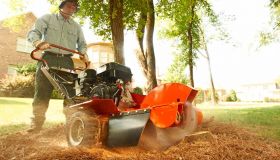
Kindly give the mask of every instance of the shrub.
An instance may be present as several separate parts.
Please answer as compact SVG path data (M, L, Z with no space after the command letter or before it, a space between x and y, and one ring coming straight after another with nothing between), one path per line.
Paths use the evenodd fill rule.
M230 102L234 102L238 101L238 99L236 95L236 92L233 90L231 90L229 94L226 98L226 101Z
M18 75L14 77L7 77L3 79L0 80L1 95L3 96L12 97L33 97L34 93L34 75L28 75L26 76L22 75Z
M17 72L23 75L26 75L35 74L36 70L36 63L30 63L28 64L18 65L16 71L17 69Z
M199 89L198 93L195 98L195 100L194 98L195 103L199 104L200 103L211 101L212 97L211 96L211 91L209 90L205 90ZM215 96L216 100L219 101L219 96L216 91Z
M61 92L55 89L54 89L51 96L52 99L62 99L65 97L63 96L62 96Z
M16 69L19 74L17 76L9 77L4 78L0 80L0 94L1 96L14 97L33 97L34 93L34 83L35 79L36 63L28 63L30 64L25 64L17 65L17 69Z
M18 97L33 98L34 96L35 82L34 84L35 78L34 74L30 74L26 76L22 75L18 75L13 77L7 77L0 80L0 96L11 97ZM51 98L58 99L64 98L63 97L59 91L55 90L52 93Z
M143 95L143 91L142 88L138 87L137 87L133 89L133 93L139 94Z
M264 102L280 102L280 99L278 98L273 98L265 97L264 100Z

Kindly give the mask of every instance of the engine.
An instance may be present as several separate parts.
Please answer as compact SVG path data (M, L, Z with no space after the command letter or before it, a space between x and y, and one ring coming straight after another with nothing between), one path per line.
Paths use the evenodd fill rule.
M76 89L76 95L79 95L90 98L93 97L111 99L115 99L117 102L121 93L122 87L122 86L128 82L131 81L132 75L130 68L124 66L117 63L112 62L103 65L97 69L97 71L90 69L83 71L78 75L79 79L79 84L75 87Z
M112 62L103 65L96 70L92 69L87 69L82 71L78 74L68 69L52 67L47 72L46 68L42 68L43 73L44 73L52 85L57 89L62 92L65 97L65 99L72 100L74 104L80 102L80 98L83 101L89 99L93 97L104 99L113 99L116 105L118 105L123 91L123 87L127 82L131 81L132 75L130 68L124 66L117 63Z

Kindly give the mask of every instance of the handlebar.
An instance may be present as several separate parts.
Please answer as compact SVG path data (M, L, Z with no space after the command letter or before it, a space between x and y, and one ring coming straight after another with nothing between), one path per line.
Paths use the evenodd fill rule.
M52 44L50 44L50 46L56 48L71 52L77 54L81 56L85 56L83 54L77 51L66 48L58 45ZM47 67L47 64L46 60L43 59L38 57L34 56L35 52L39 51L40 50L38 46L37 48L32 51L30 56L31 56L32 59L43 62ZM85 62L84 61L85 65L85 70L88 66L89 65ZM75 69L73 70L77 70L79 69Z
M77 51L66 48L58 45L52 44L50 44L50 46L56 48L60 49L74 53L78 54L79 55L83 56L83 54Z

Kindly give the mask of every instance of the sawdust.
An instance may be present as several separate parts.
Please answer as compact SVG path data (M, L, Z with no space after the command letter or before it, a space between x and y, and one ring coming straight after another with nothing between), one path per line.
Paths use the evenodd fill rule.
M61 124L56 127L43 130L40 134L28 134L24 131L18 133L0 137L0 160L17 159L23 160L28 159L42 159L46 160L57 159L57 160L80 159L125 159L154 160L161 159L159 160L176 159L180 160L187 159L201 159L218 160L230 159L234 160L239 159L262 159L275 160L280 158L280 142L278 142L261 138L250 132L245 129L227 124L223 124L213 123L212 125L202 129L202 130L211 132L208 136L194 139L186 138L176 145L164 151L148 151L138 147L114 148L109 148L102 146L91 148L72 148L67 146L64 134L64 126Z

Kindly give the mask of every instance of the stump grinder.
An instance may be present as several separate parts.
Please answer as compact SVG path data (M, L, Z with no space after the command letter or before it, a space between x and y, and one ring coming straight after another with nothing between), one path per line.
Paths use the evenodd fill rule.
M165 149L179 142L186 136L194 132L198 125L202 124L202 112L196 108L191 104L195 97L198 91L188 86L178 83L169 83L160 85L151 90L147 95L142 95L129 92L126 86L131 82L132 74L130 68L113 62L105 64L96 69L71 70L63 68L51 67L39 56L34 55L39 49L37 48L30 53L32 58L43 63L41 70L53 86L63 94L64 98L64 113L66 117L66 135L67 141L70 146L92 146L101 144L110 147L134 146L138 145L146 149L161 150ZM51 46L77 54L82 54L78 52L52 44Z

